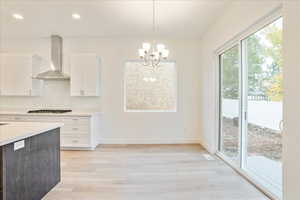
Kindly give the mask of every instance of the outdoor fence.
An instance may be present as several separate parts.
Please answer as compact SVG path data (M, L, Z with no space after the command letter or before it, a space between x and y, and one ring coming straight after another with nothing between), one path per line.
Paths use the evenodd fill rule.
M253 101L270 101L270 98L268 96L264 95L256 95L250 96L252 95L249 96L248 94L248 100Z
M275 130L280 130L279 126L282 119L282 102L267 101L259 100L253 101L255 100L249 100L248 103L248 122L262 127L269 128ZM222 112L223 116L230 118L235 118L239 116L239 102L238 100L228 99L223 99L222 102Z

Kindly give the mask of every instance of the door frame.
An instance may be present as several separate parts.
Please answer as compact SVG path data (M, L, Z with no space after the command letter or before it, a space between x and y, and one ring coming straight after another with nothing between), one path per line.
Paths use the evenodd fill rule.
M216 152L216 155L224 161L239 174L247 180L267 196L272 199L276 200L280 200L280 198L271 193L266 187L259 183L244 170L246 159L247 152L246 148L242 148L247 144L246 128L247 129L247 73L247 67L246 63L242 63L245 61L245 52L245 39L258 31L269 25L280 18L283 18L283 10L281 5L272 10L272 11L258 20L253 24L249 27L224 44L214 52L215 56L216 72L215 77L216 85L215 83L216 99L216 109L215 118L217 123L215 123L215 132L216 144L215 148ZM239 140L240 148L239 152L240 154L240 161L239 165L233 162L225 155L220 151L221 139L221 133L222 129L221 124L221 114L222 110L221 99L222 97L221 92L222 86L221 73L222 73L220 56L224 53L229 50L237 44L239 45L239 55L240 71L239 75L240 83L240 90L239 94L240 98L239 108L240 128L240 142Z
M222 90L222 63L221 56L228 51L237 46L239 49L238 57L239 67L239 74L238 72L239 78L238 76L239 82L239 93L238 97L239 105L238 112L239 122L238 133L241 133L243 125L241 124L242 120L242 112L241 108L243 108L241 98L242 100L242 85L243 87L242 78L242 73L243 75L241 64L241 51L239 42L232 42L230 46L226 46L228 47L220 52L217 59L219 64L218 69L219 73L218 74L218 122L218 134L217 139L218 137L217 145L218 145L217 149L217 153L224 158L227 162L236 167L240 167L242 162L241 157L242 159L242 153L239 148L238 156L239 158L239 162L237 163L231 161L228 156L227 156L221 151L222 144L221 146L222 134L221 135L222 127L222 118L221 114L222 110L222 94L221 96ZM239 147L241 147L241 142L242 140L241 135L239 135Z

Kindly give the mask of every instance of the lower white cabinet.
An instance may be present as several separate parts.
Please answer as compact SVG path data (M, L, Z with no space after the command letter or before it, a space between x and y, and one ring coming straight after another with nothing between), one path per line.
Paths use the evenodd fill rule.
M18 122L16 121L25 122L59 122L65 124L61 129L61 149L78 150L94 150L99 143L100 125L100 114L94 114L90 116L56 116L58 115L52 116L48 115L44 116L30 115L0 115L0 121L4 121L7 122L11 121Z

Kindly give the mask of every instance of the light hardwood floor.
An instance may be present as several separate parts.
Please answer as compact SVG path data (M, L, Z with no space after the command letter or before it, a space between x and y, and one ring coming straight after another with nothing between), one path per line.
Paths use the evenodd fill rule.
M62 151L62 178L61 183L48 193L44 200L266 200L268 199L250 184L238 175L229 167L220 160L216 158L213 160L206 160L203 155L207 153L198 145L102 145L94 151Z

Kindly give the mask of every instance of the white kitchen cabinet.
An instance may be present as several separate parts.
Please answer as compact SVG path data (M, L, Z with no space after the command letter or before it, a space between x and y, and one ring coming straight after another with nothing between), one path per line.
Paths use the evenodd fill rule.
M100 59L97 55L93 54L75 54L77 55L72 55L70 61L71 66L70 70L71 82L71 96L100 96Z
M0 54L1 59L0 70L0 96L37 96L40 94L42 83L40 80L32 79L32 76L35 76L39 71L41 66L42 60L39 56L35 56L22 54Z
M59 115L61 116L53 115L38 115L25 114L21 115L15 114L0 114L0 121L11 122L9 121L18 122L57 122L65 124L61 129L60 133L61 137L61 148L71 150L94 150L99 143L100 127L100 113L96 113L88 116L77 116Z

